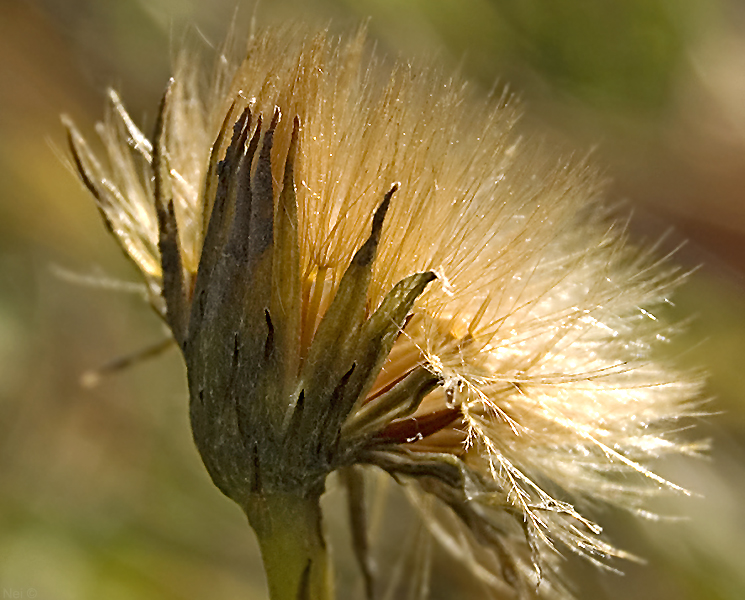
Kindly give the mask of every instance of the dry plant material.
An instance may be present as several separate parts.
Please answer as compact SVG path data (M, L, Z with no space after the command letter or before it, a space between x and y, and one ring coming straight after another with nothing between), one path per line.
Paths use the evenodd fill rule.
M324 599L333 595L318 503L330 472L343 471L353 505L353 537L369 598L377 594L373 560L368 550L359 469L374 464L405 486L431 530L498 592L511 597L567 597L557 569L557 551L568 549L602 565L621 555L577 508L606 503L638 511L649 496L678 488L650 470L650 462L668 454L695 453L697 445L675 440L681 419L692 414L699 385L654 357L671 330L654 316L682 275L652 250L635 248L599 198L599 178L584 161L557 162L514 136L517 108L510 97L483 99L459 80L401 64L389 68L365 51L364 32L345 40L283 29L253 35L244 62L233 69L221 62L210 89L200 90L198 73L183 60L164 96L152 142L135 126L115 93L100 133L107 151L106 165L98 160L72 124L69 128L71 151L81 178L95 198L105 222L146 280L152 305L169 326L187 364L193 439L216 486L244 509L261 543L273 600Z

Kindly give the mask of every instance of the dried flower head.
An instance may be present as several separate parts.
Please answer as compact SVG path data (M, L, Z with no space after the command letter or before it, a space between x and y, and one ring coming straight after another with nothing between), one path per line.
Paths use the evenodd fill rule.
M283 29L253 36L244 62L233 71L223 70L205 94L188 64L180 66L164 97L152 143L134 124L112 92L110 114L101 129L109 164L102 166L72 126L69 140L77 168L108 225L147 282L152 305L170 327L187 363L193 437L215 485L244 508L262 543L273 598L317 598L328 592L317 501L331 471L373 464L407 485L440 536L458 526L476 551L468 561L482 574L486 555L494 557L488 581L518 596L566 593L553 571L555 545L600 561L622 554L600 538L600 528L577 510L600 502L638 510L646 497L673 486L649 469L649 462L666 454L693 452L696 447L673 440L672 431L689 412L698 386L651 356L669 332L653 315L681 275L651 251L635 249L599 201L599 178L584 162L554 162L513 135L517 110L511 98L481 99L461 81L401 64L389 69L364 51L364 33L345 41ZM361 531L356 541L370 591L373 579ZM282 566L271 566L272 552L284 553ZM289 551L295 538L304 538L300 549Z

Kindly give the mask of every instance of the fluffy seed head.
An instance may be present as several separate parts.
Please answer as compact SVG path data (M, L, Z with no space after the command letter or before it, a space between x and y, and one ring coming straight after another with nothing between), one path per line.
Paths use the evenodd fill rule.
M375 464L406 484L415 503L432 518L438 536L459 527L468 533L450 538L450 548L467 542L479 550L467 560L492 584L529 596L536 587L534 566L552 571L555 544L599 561L622 554L601 539L600 528L578 511L601 502L639 510L648 496L677 487L650 471L650 462L664 455L694 452L697 446L676 441L672 433L691 412L698 385L654 358L671 331L654 316L681 274L650 250L635 248L599 200L599 178L584 161L557 162L514 135L517 108L510 97L484 99L460 80L402 64L389 66L366 52L363 33L344 41L285 29L253 36L245 59L236 69L221 63L210 89L201 89L199 75L184 61L165 96L154 141L139 132L113 91L107 121L99 128L109 163L102 166L73 127L70 146L82 179L95 196L104 219L147 281L153 306L169 323L188 363L194 437L215 483L237 502L259 489L319 487L329 472L349 465ZM554 596L566 593L557 578L547 577L538 589ZM482 570L485 554L496 556L497 569ZM228 370L243 384L226 382Z

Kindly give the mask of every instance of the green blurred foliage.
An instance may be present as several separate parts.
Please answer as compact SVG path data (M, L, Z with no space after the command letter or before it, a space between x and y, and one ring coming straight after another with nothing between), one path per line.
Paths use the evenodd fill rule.
M148 131L176 49L185 43L206 53L222 42L235 13L235 0L0 0L0 489L0 589L45 599L264 597L264 583L256 546L240 512L214 490L189 439L183 365L172 351L84 390L79 377L88 369L162 339L163 328L136 292L81 284L82 280L137 282L137 276L105 232L93 204L70 170L59 113L69 113L90 136L102 113L106 86L117 86L136 121ZM599 515L616 543L650 560L648 565L618 565L628 576L601 573L570 561L580 598L735 599L745 597L744 542L745 414L740 356L745 355L745 207L742 200L745 155L744 114L728 114L729 121L719 123L722 88L702 83L706 74L729 65L727 52L700 53L701 46L720 39L745 40L745 18L735 2L695 0L330 0L307 2L284 0L258 6L260 24L296 20L343 30L370 16L370 34L384 53L419 59L433 55L447 69L458 69L487 91L497 80L519 92L527 102L526 135L584 150L594 142L610 176L609 198L629 197L637 212L631 230L656 239L671 224L692 243L676 257L689 267L704 265L676 295L675 316L695 316L672 350L682 361L710 372L710 402L699 430L715 439L711 461L664 464L665 474L701 495L661 504L660 512L687 517L686 521L642 523L617 514ZM398 554L424 535L398 495L393 494L376 529L376 542L389 569L413 570L421 553ZM332 491L328 499L342 597L361 597L343 521L343 498ZM485 597L482 591L453 560L435 552L433 598ZM255 7L240 5L235 26L238 35L246 30ZM734 68L718 81L739 76Z
M646 110L664 108L668 103L672 80L684 56L687 30L682 21L692 18L696 3L627 0L623 2L597 2L590 0L571 0L560 2L545 0L499 2L513 36L515 47L538 73L550 83L590 103L611 109Z
M701 31L701 25L717 15L717 3L703 0L613 0L606 3L587 0L466 0L459 2L444 0L349 0L346 5L383 17L372 26L395 47L394 38L411 29L417 45L428 31L458 60L462 58L465 71L488 85L507 71L522 82L529 75L550 94L568 95L598 110L658 114L669 105L676 75L684 65L690 44Z

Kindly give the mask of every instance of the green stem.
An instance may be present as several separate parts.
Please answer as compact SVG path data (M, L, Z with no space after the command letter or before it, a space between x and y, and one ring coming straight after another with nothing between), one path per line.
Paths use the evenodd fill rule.
M329 561L323 535L319 497L301 497L288 494L255 495L248 501L245 511L258 539L266 573L271 600L331 600L333 596Z

